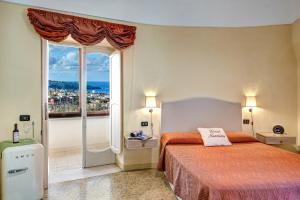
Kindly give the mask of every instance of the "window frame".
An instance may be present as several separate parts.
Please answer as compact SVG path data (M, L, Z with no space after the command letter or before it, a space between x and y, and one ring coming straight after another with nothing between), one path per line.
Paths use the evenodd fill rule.
M60 112L52 113L48 111L48 115L50 119L61 118L72 118L81 117L83 116L82 107L82 76L83 66L86 62L82 60L86 58L85 54L90 53L101 53L106 55L109 57L114 51L114 49L112 48L101 46L84 46L74 42L63 42L57 43L48 41L48 46L51 45L58 45L71 47L78 48L79 50L79 111L77 112ZM106 117L110 115L110 112L98 111L86 111L87 118L88 117ZM109 62L109 68L110 66L110 60ZM47 89L49 90L49 85ZM49 81L49 77L48 75L48 79ZM49 92L48 90L48 94L49 96ZM49 56L49 51L48 54Z

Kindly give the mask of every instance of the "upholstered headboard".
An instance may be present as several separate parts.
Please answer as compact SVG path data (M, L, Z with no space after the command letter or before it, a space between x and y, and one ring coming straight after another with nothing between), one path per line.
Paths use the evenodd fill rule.
M209 98L195 98L191 99L183 100L171 102L162 102L161 109L161 133L168 132L174 132L195 131L199 127L215 127L222 128L225 130L238 131L242 131L242 112L240 103L235 103Z

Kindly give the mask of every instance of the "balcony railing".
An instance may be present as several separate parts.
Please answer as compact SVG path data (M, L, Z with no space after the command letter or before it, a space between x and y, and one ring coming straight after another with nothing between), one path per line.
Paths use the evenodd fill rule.
M69 117L76 117L81 116L81 112L80 107L78 102L74 103L75 102L55 102L50 99L48 103L48 107L49 115L50 118ZM106 101L97 101L89 103L87 103L87 108L86 106L88 116L105 116L109 115L109 101L105 100Z

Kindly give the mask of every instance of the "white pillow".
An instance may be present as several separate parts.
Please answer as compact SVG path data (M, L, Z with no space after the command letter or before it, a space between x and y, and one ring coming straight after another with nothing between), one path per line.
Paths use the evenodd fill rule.
M223 146L232 145L230 141L228 139L226 134L222 128L198 128L199 133L201 134L204 145L205 146Z

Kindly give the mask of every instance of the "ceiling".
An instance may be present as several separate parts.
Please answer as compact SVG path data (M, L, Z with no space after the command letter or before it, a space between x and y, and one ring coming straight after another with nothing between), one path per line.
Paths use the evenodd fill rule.
M282 24L288 24L293 22L300 17L300 0L74 0L4 0L4 1L17 3L44 8L83 14L105 18L146 24L163 25L188 26L230 27L251 26L256 26Z

